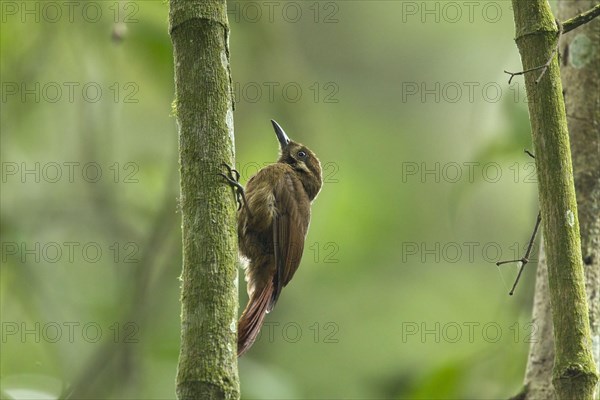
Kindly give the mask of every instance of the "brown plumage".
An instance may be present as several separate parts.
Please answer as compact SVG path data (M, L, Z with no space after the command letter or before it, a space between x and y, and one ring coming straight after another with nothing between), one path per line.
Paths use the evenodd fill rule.
M266 313L272 310L277 301L283 287L289 283L299 266L303 251L305 238L310 220L310 208L312 200L317 196L322 184L321 167L318 159L313 152L303 145L290 140L282 129L276 122L272 121L277 136L280 143L281 154L277 163L264 167L248 181L245 191L245 203L240 209L238 217L238 232L240 253L250 261L246 269L246 279L248 286L249 301L239 320L238 329L238 357L246 352L254 342L261 328Z

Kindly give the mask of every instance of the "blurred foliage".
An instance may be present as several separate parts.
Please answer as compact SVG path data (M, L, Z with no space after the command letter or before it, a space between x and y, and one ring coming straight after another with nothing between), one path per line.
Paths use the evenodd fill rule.
M524 86L517 78L510 87L502 70L520 68L509 2L229 2L231 58L236 98L235 120L237 163L244 183L261 165L276 160L277 144L268 120L275 117L293 138L306 144L319 155L325 171L325 185L313 207L313 217L301 268L266 321L261 338L239 364L243 398L366 398L506 398L519 391L525 367L535 263L528 268L514 298L507 295L516 271L514 266L495 267L498 257L514 258L525 246L537 212L531 161L522 151L530 145ZM73 19L60 1L60 18L46 2L3 2L0 36L2 96L0 125L2 169L1 213L2 263L0 274L2 332L0 381L3 398L56 398L69 393L75 398L173 399L179 340L180 217L178 213L177 128L170 111L173 98L172 50L167 27L168 5L161 1L73 2ZM240 277L240 302L246 304L245 284Z

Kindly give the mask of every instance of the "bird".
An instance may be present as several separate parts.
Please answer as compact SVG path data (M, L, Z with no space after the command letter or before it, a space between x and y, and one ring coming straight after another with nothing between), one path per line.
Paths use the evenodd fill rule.
M298 268L302 257L305 239L310 223L312 201L316 198L321 189L323 181L320 161L314 153L303 144L291 140L276 121L271 120L281 150L277 162L264 167L248 180L245 190L239 182L239 173L229 166L229 175L221 174L237 191L239 204L237 220L239 250L242 257L246 260L245 275L249 300L238 321L238 357L242 356L254 343L260 331L266 314L272 310L277 302L283 288L290 282Z

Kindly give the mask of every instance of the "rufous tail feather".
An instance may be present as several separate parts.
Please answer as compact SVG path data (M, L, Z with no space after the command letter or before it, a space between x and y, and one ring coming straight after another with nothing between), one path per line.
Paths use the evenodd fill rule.
M238 327L238 357L242 356L252 345L255 341L261 329L266 314L270 307L274 290L273 282L270 279L260 292L256 291L253 293L248 303L239 320Z

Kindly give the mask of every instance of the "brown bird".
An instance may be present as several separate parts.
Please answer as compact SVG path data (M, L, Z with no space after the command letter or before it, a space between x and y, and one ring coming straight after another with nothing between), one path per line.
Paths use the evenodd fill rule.
M310 219L310 205L321 189L322 183L321 165L314 153L305 146L291 140L277 122L271 120L280 144L281 153L277 163L264 167L248 181L245 191L233 176L225 177L229 182L237 187L239 194L243 199L238 215L238 235L240 252L249 262L245 271L249 301L240 318L238 326L238 357L244 354L251 346L258 336L266 314L272 310L276 303L283 287L290 282L300 263Z

